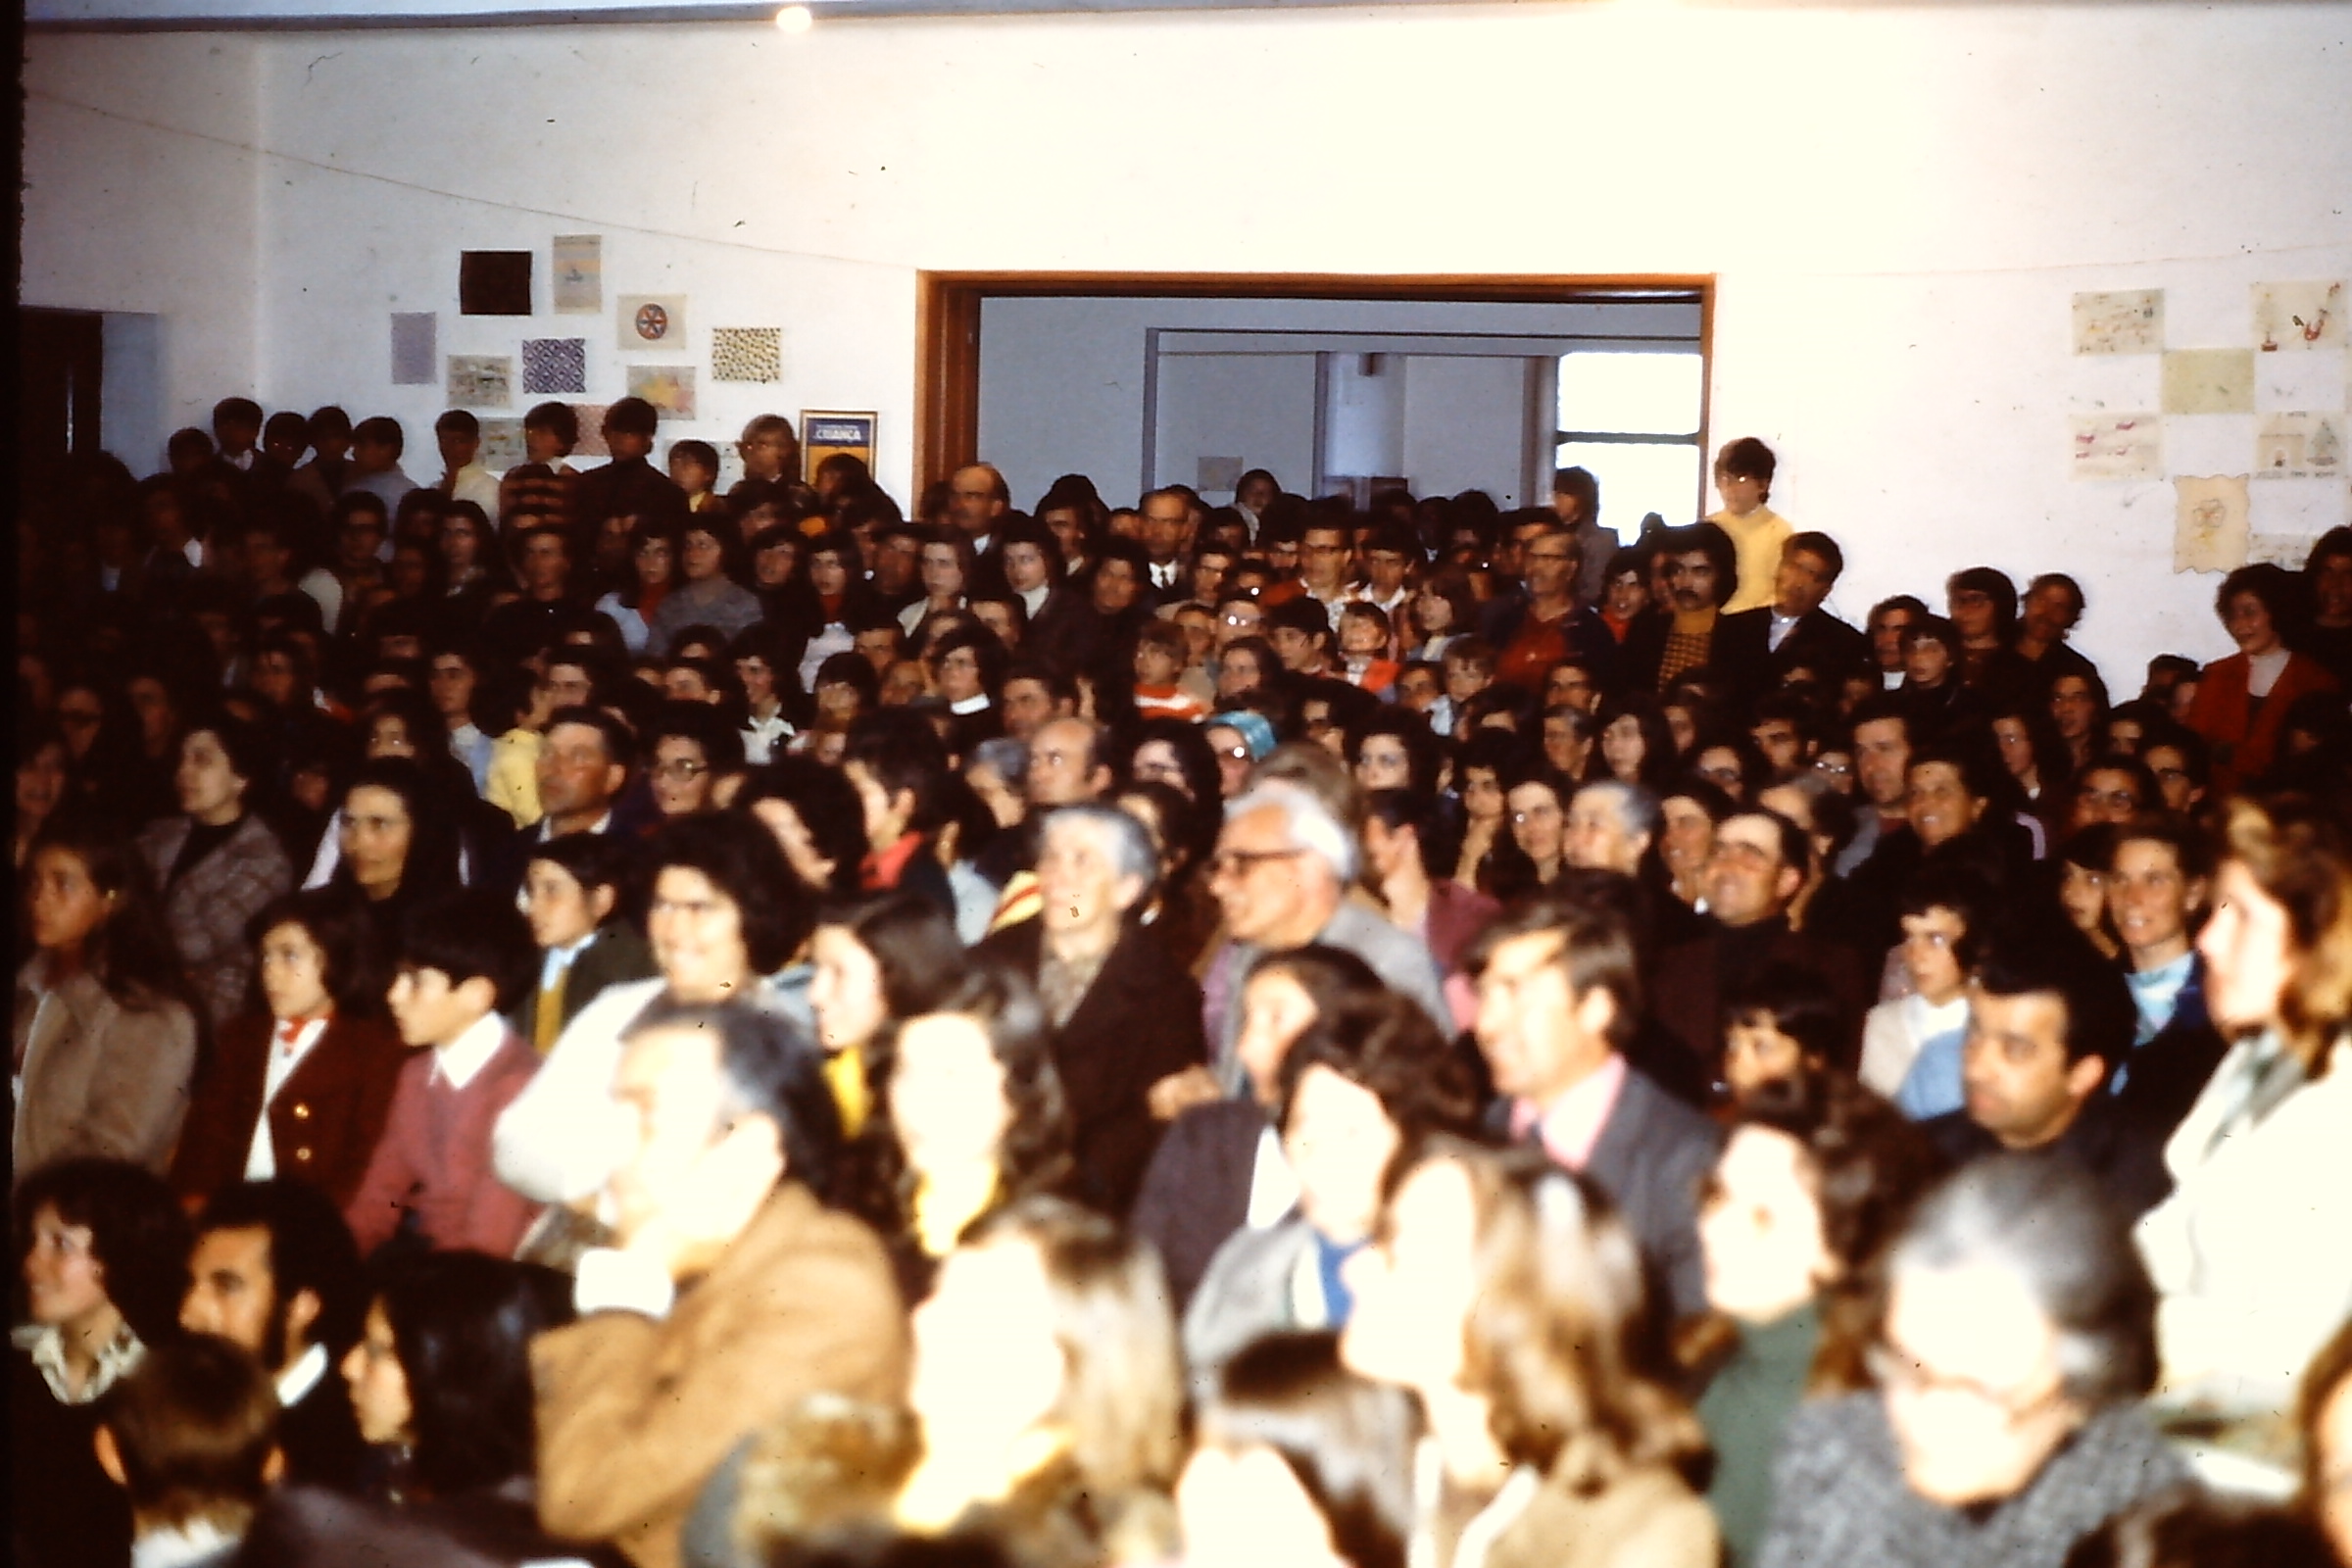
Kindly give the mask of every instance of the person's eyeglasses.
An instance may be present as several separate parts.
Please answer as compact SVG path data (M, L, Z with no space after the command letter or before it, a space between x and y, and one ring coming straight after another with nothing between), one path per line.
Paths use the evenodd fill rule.
M1216 755L1222 759L1239 762L1246 762L1251 760L1250 749L1245 745L1239 744L1217 750Z
M1995 1389L1976 1379L1936 1372L1901 1348L1881 1338L1865 1348L1864 1363L1874 1380L1887 1393L1912 1396L1934 1394L1959 1394L1995 1408L2012 1423L2024 1420L2062 1397L2066 1389L2062 1378L2037 1392Z
M690 781L711 770L709 763L683 760L671 760L656 763L652 769L655 776L662 778Z
M1853 765L1849 762L1824 759L1815 760L1812 765L1814 771L1833 776L1847 776L1853 772Z
M1210 878L1245 876L1263 863L1296 858L1306 853L1298 848L1270 851L1221 851L1212 856L1206 863Z

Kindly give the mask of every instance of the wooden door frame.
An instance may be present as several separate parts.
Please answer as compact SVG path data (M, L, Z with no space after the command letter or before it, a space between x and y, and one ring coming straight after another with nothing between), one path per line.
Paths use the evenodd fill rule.
M1695 294L1699 303L1702 374L1700 493L1694 500L1703 514L1711 399L1712 336L1716 278L1711 274L1550 275L1008 271L999 272L919 270L917 274L917 355L912 472L915 491L980 457L977 432L981 311L986 298L1029 296L1298 299L1571 303L1596 295L1649 292Z

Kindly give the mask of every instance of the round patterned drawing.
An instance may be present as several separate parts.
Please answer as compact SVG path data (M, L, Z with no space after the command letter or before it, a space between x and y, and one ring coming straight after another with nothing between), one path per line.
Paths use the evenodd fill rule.
M647 303L640 306L635 315L634 327L639 336L648 342L659 342L664 339L669 327L668 314L661 304Z

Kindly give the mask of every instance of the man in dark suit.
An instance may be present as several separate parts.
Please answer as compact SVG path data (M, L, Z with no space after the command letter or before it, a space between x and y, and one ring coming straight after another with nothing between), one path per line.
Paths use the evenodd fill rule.
M1070 1112L1081 1198L1114 1218L1125 1218L1164 1128L1150 1112L1149 1089L1162 1078L1204 1063L1200 988L1132 914L1156 881L1157 858L1140 821L1110 807L1082 804L1060 807L1042 819L1036 871L1042 913L990 936L979 951L1019 969L1034 981L1055 1026L1054 1053Z
M1735 594L1738 572L1737 548L1724 529L1709 521L1664 530L1654 548L1664 561L1669 591L1668 602L1645 610L1630 624L1623 643L1620 676L1629 690L1661 694L1685 669L1718 667L1721 652L1718 642L1725 620L1720 608Z
M1736 813L1717 825L1714 851L1704 872L1709 916L1704 933L1661 953L1655 968L1653 1015L1715 1081L1719 1080L1723 1036L1720 999L1770 964L1786 964L1817 974L1837 999L1845 1020L1844 1055L1839 1065L1850 1069L1858 1058L1861 1023L1869 1002L1861 967L1850 948L1791 930L1787 910L1805 879L1812 848L1803 830L1775 811L1755 810Z
M277 1435L289 1481L348 1490L356 1487L366 1450L338 1364L360 1332L367 1295L358 1249L334 1201L307 1183L279 1177L228 1186L213 1196L197 1221L197 1240L190 1260L191 1281L179 1314L183 1328L228 1339L250 1352L273 1380L281 1409Z
M1536 899L1508 910L1485 931L1470 959L1480 993L1476 1036L1500 1097L1494 1118L1513 1139L1540 1144L1556 1163L1592 1177L1616 1202L1642 1249L1656 1301L1677 1316L1698 1312L1707 1304L1695 1213L1701 1182L1716 1160L1720 1135L1711 1121L1628 1065L1622 1051L1641 1023L1642 988L1630 915L1631 896L1614 872L1575 872Z
M1806 668L1832 691L1842 672L1866 663L1871 649L1865 634L1821 608L1843 569L1842 552L1828 534L1810 531L1794 534L1784 544L1771 604L1725 616L1717 629L1709 662L1750 697L1781 682L1791 669Z

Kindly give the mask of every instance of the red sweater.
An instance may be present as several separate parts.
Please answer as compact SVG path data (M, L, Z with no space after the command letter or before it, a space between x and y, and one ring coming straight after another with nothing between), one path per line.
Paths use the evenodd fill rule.
M2279 732L2288 710L2298 698L2310 692L2334 690L2337 682L2324 666L2300 654L2293 654L2256 712L2249 692L2250 660L2241 653L2217 662L2206 668L2188 719L2189 727L2209 742L2212 752L2212 784L2217 795L2266 773L2274 761Z
M420 1051L403 1065L384 1132L346 1216L365 1256L394 1235L406 1211L415 1210L419 1230L436 1250L476 1250L511 1257L540 1207L500 1183L492 1172L492 1134L497 1118L536 1074L541 1059L529 1045L510 1031L481 1070L461 1090L436 1071L437 1051Z

